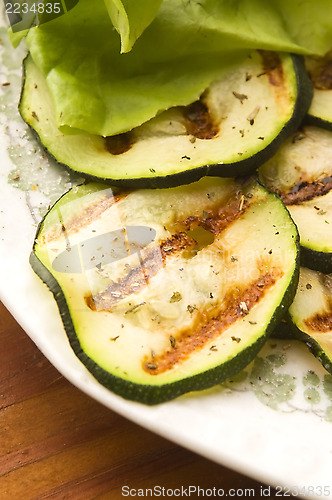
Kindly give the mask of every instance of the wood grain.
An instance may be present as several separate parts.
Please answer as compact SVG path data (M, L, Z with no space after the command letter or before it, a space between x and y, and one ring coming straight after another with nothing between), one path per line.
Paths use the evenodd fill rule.
M4 307L0 303L0 500L32 500L50 499L73 500L105 499L115 500L125 498L121 488L126 485L135 490L138 498L141 488L152 488L157 485L166 489L185 488L192 485L203 488L222 488L226 491L230 488L253 489L256 497L260 497L261 484L201 457L142 428L104 407L81 392L64 379L40 352Z

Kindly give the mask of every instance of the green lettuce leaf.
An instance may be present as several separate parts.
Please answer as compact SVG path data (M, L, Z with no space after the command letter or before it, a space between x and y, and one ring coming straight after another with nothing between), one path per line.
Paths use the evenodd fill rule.
M104 0L80 0L77 6L65 15L30 30L26 39L34 61L44 74L54 103L57 125L63 133L84 132L106 136L124 132L145 122L161 111L175 105L185 105L197 99L211 81L224 73L231 65L236 63L250 51L256 48L295 52L305 54L324 54L332 45L332 18L329 0L271 0L267 2L263 0L164 0L154 18L137 39L138 35L154 15L148 16L141 22L136 19L140 14L139 9L129 9L130 2L122 1L122 6L128 8L127 15L129 30L129 38L120 44L120 38L112 23ZM135 23L138 27L130 39L130 32ZM128 53L119 53L126 48L133 47Z
M139 38L148 25L152 22L162 2L162 0L108 0L104 0L107 9L113 24L121 38L121 53L129 52L138 38Z

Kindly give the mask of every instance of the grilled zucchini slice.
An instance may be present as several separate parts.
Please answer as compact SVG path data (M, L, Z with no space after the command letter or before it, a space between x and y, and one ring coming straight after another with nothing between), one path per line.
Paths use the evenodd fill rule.
M325 274L301 267L300 274L300 278L297 292L293 302L289 309L288 318L293 328L289 329L289 335L305 343L310 351L315 355L328 372L332 374L332 274Z
M65 135L56 128L53 105L44 78L29 55L24 62L25 74L23 89L19 107L22 117L37 133L43 145L59 162L80 173L126 187L169 187L192 182L206 175L231 177L248 173L272 156L283 141L299 126L309 107L312 96L312 87L306 72L303 59L299 56L260 51L256 51L240 65L236 65L222 79L211 84L198 101L186 107L175 107L161 113L153 119L137 128L112 137L104 137L93 135Z
M300 234L301 252L301 261L304 266L326 273L332 272L332 164L331 160L332 152L332 132L316 127L308 126L302 128L286 141L274 157L259 169L259 175L261 180L268 188L273 190L282 198L298 228Z
M230 179L206 177L191 185L165 189L126 191L112 190L109 185L92 183L73 188L54 205L40 225L30 260L32 267L54 294L72 348L96 379L122 397L153 405L174 398L186 392L208 388L236 374L253 359L292 301L298 281L298 236L296 227L279 198L252 179L241 182Z
M313 97L306 120L307 123L313 125L332 130L332 50L325 55L325 57L306 57L306 67L311 80L313 84Z

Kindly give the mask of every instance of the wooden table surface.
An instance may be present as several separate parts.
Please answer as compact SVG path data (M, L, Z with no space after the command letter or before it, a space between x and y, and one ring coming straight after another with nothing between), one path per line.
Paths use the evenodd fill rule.
M98 499L124 499L129 487L132 491L128 498L142 497L141 489L158 487L150 498L161 496L180 493L176 488L186 488L193 486L209 489L224 489L225 495L232 488L244 490L248 488L255 490L255 496L251 493L251 498L260 498L261 484L199 456L142 428L103 406L80 391L63 378L40 352L0 302L0 500L61 499L83 500ZM191 498L199 498L191 493ZM274 497L272 489L270 498Z

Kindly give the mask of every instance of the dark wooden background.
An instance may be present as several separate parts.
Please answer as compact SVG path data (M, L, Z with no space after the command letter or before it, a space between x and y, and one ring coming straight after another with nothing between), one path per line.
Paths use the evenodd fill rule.
M142 428L103 406L84 394L65 380L40 352L0 302L0 500L59 499L63 500L122 499L122 487L127 485L136 490L138 499L139 488L153 488L156 484L169 490L194 485L203 488L223 488L226 493L229 488L254 488L256 498L260 497L261 484L199 456Z

